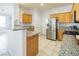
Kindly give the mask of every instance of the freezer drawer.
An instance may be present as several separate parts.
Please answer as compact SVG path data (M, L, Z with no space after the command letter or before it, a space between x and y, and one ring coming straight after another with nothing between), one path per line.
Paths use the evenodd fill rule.
M56 38L55 31L52 31L46 30L46 37L47 39L56 40Z
M46 37L48 38L46 39L53 39L53 35L51 31L47 31Z

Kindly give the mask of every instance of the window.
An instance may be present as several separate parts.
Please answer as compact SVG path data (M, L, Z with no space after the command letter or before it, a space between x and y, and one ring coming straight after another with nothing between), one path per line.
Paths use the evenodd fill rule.
M0 27L6 27L6 16L0 16Z

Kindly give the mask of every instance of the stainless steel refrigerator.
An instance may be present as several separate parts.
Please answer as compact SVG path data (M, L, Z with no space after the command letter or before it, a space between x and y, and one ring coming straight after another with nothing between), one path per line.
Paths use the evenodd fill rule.
M53 18L49 20L46 32L46 36L48 40L49 39L56 41L54 40L57 40L57 19L55 18Z

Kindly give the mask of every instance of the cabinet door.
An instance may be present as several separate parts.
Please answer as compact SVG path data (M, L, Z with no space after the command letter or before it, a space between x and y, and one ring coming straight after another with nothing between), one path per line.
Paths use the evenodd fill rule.
M22 19L23 23L27 23L28 21L28 15L24 13L22 16L23 18Z
M27 56L33 56L34 55L33 52L34 54L33 47L34 49L33 45L33 41L34 42L32 38L33 37L28 37L27 40L27 49L26 47L27 51Z
M32 15L29 15L28 18L29 18L28 22L31 23L32 23Z
M70 13L65 13L65 22L67 23L72 22L72 13L68 12Z
M58 15L58 19L60 23L62 23L66 20L65 19L64 17L65 17L63 13L62 13Z
M24 12L23 16L23 20L22 18L23 23L32 23L32 15L26 14Z
M38 34L34 35L30 37L27 38L27 56L35 56L38 52Z
M62 41L63 35L64 30L58 30L58 41Z
M34 44L33 52L34 50L34 54L35 56L38 52L38 34L34 36L34 41L33 46Z

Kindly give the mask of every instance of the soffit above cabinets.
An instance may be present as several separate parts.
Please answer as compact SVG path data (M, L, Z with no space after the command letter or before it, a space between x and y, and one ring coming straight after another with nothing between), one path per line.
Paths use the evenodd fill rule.
M47 10L53 8L60 7L72 4L70 3L43 3L45 5L41 6L40 4L42 3L40 3L23 3L19 5L23 8L32 9L45 10Z

